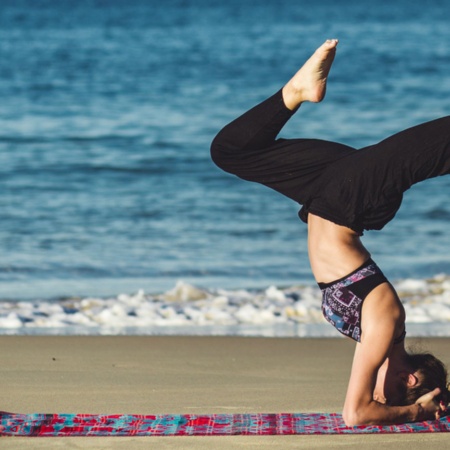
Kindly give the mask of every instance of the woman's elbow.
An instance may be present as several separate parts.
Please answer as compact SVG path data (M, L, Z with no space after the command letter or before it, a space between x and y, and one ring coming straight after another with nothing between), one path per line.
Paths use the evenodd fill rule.
M342 415L343 419L344 422L347 427L351 427L355 426L364 425L368 424L367 420L361 412L354 408L344 408Z
M351 426L355 426L357 421L356 416L353 412L345 408L344 409L342 415L343 420L346 426L350 427Z
M356 416L351 414L343 414L343 420L346 426L349 427L355 427L353 426L361 425L358 420Z

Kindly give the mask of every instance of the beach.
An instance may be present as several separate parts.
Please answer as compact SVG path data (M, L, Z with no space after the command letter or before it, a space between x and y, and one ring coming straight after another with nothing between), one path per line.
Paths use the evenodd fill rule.
M280 133L280 138L322 139L361 149L404 129L448 114L450 83L448 73L449 5L441 0L422 3L403 0L367 3L354 0L303 2L268 0L264 2L148 0L64 2L3 0L0 18L0 88L3 107L0 111L0 345L2 410L17 413L139 414L341 412L355 346L326 323L321 310L321 293L313 279L308 257L307 228L297 217L299 205L269 189L234 177L216 167L210 157L209 146L220 129L245 111L279 90L317 46L328 38L340 38L339 50L329 81L326 101L319 106L305 104ZM366 231L363 241L398 292L407 313L408 344L436 353L446 364L450 364L450 266L449 201L450 177L438 177L411 189L405 196L401 210L382 232ZM0 438L0 449L148 449L279 449L304 448L423 449L448 442L447 433L415 434L290 436Z
M2 410L20 413L56 413L127 414L290 412L341 412L355 344L348 339L321 338L311 339L279 338L130 336L1 336L0 343L2 385L6 387L2 394ZM144 437L0 438L0 448L17 449L23 448L44 449L63 448L68 449L87 448L91 449L148 448L174 449L293 448L337 448L360 445L365 449L380 448L427 448L447 442L447 433L422 434L327 436L256 436L190 437ZM449 339L435 338L431 339L408 339L407 344L418 350L431 350L446 363L450 363Z

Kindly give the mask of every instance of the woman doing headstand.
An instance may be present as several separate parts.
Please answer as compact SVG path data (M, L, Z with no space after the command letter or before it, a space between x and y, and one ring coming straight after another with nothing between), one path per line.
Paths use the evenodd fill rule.
M363 230L381 229L393 218L401 204L403 192L419 181L450 173L450 116L410 128L375 145L357 150L341 144L315 139L277 139L278 133L303 102L320 102L325 96L327 78L336 52L337 40L327 40L280 91L223 128L214 140L211 149L212 158L219 167L246 180L262 183L303 205L299 215L308 226L308 251L313 274L323 293L322 308L325 318L343 334L357 341L343 413L346 424L390 424L438 418L446 408L450 396L447 387L447 373L443 364L430 354L412 355L405 351L405 311L394 289L374 262L360 240Z

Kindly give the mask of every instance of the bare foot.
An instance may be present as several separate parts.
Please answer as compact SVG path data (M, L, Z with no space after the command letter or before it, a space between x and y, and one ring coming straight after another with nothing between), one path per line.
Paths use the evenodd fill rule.
M322 101L325 96L327 78L335 56L338 39L327 40L327 41L318 48L302 67L286 85L283 89L283 98L286 105L289 109L294 110L302 103L307 101L316 103Z

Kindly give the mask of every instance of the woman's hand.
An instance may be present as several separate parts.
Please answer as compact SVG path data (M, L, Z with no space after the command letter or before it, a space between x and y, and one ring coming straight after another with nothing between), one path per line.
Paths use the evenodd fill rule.
M438 397L441 392L439 388L433 390L422 396L415 402L418 406L419 410L418 415L418 420L422 420L439 419L442 413L446 411L446 405L442 402L440 402Z

